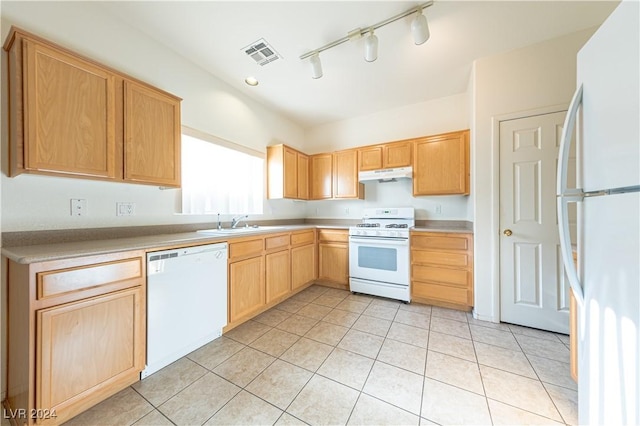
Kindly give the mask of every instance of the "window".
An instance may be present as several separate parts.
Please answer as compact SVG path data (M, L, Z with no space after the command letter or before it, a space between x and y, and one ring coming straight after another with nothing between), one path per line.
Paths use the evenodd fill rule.
M232 149L201 138L183 134L182 139L182 214L263 214L264 159L258 156ZM210 137L206 139L216 139Z

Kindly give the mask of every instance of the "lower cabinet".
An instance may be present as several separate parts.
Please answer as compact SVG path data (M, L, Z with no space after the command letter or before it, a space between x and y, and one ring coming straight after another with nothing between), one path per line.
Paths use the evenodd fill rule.
M17 424L60 424L137 381L145 365L146 301L145 261L143 252L122 253L29 264L20 264L6 260L8 275L8 331L11 341L8 350L7 407Z
M264 258L262 254L259 256L229 263L229 323L240 320L257 312L265 304L264 265Z
M473 305L473 235L466 233L453 233L425 232L413 231L411 235L411 292L412 300L421 303L432 304L469 311Z
M317 275L316 260L315 262L316 255L315 244L308 244L304 246L291 248L291 281L292 289L295 290L316 279Z
M226 331L230 330L280 302L316 280L315 229L305 229L300 231L239 238L229 241L228 279L229 293L229 316Z
M349 259L348 236L348 231L339 229L318 229L318 279L326 283L335 287L348 289L349 281Z

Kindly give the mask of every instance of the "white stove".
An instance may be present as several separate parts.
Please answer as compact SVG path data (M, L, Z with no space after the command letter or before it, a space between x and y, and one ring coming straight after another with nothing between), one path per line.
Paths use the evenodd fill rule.
M349 235L357 236L376 237L393 237L408 238L410 229L415 225L414 212L414 208L374 208L370 209L365 209L361 223L349 228Z
M374 208L364 210L362 223L349 228L349 259L350 291L374 295L401 300L408 303L410 299L410 278L409 231L415 225L414 208Z

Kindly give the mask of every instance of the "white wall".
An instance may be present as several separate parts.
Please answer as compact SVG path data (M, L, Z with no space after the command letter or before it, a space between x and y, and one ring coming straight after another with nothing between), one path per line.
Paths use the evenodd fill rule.
M263 152L268 144L285 143L298 148L304 139L304 133L301 127L253 100L137 31L110 17L98 5L87 2L2 2L1 34L3 42L12 24L48 39L183 98L182 107L182 124L232 142ZM15 178L6 177L6 160L4 160L1 182L2 194L2 231L11 231L208 222L212 217L177 215L180 196L180 190L161 190L152 186L29 175L22 175ZM265 202L265 215L259 219L304 217L305 204L276 200ZM83 217L70 217L70 197L87 199L89 215ZM136 202L136 216L116 217L115 206L118 201ZM2 152L6 152L7 132L3 125L2 140ZM6 68L6 58L3 54L2 70ZM6 90L1 103L6 107Z
M499 321L499 286L498 275L499 261L498 244L499 178L497 136L493 132L493 120L503 115L520 112L524 115L529 111L559 105L568 105L575 88L576 54L596 29L590 29L510 52L475 61L472 79L472 144L474 153L472 168L472 200L474 209L475 245L474 255L475 273L475 314L482 319Z
M469 128L469 96L465 93L406 106L348 120L335 122L313 128L306 135L306 153L318 153L436 134ZM449 196L413 197L410 179L396 182L386 183L373 182L365 184L365 200L345 200L313 201L307 203L307 218L347 218L358 219L362 217L362 209L370 207L384 207L413 206L416 210L416 219L449 220L471 220L468 196ZM441 210L441 214L436 214L436 208L439 204Z

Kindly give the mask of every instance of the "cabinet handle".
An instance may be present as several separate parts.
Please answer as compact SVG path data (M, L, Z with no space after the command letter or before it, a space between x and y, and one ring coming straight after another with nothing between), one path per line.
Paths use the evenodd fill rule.
M503 234L506 236L510 236L512 235L512 231L509 229L505 229L507 230L504 230Z

